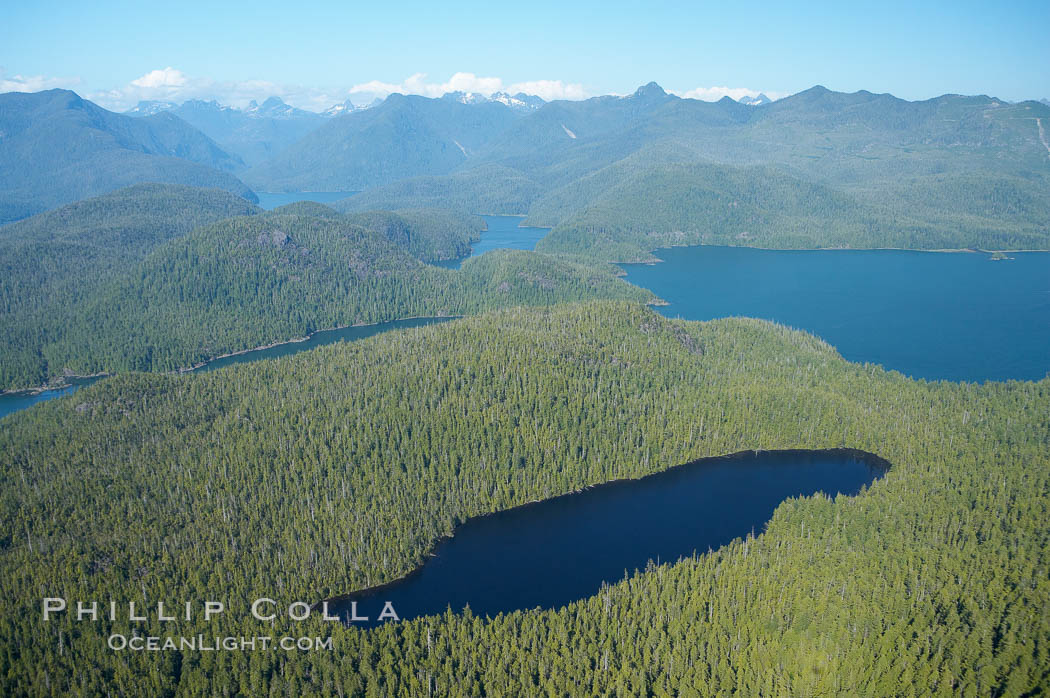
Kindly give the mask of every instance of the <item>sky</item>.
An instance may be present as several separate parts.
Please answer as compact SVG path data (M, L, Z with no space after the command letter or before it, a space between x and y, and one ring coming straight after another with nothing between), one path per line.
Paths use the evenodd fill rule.
M497 2L225 2L185 0L178 3L34 0L0 7L0 92L68 87L110 109L126 110L142 99L181 100L210 97L235 107L276 94L295 106L318 111L348 99L360 105L394 91L437 96L446 91L523 91L549 99L579 99L602 94L627 94L651 80L679 95L705 99L766 93L775 99L820 84L834 90L888 92L906 99L925 99L947 93L986 94L1012 101L1050 97L1050 1L1009 2L776 2L531 2L508 5Z

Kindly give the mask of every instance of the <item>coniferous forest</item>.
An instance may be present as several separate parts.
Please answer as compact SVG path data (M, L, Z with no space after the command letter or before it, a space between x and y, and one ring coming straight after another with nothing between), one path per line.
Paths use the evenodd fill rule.
M144 98L117 113L60 86L62 79L0 73L0 399L25 399L0 425L0 696L285 696L290 697L693 696L1045 696L1050 690L1050 381L926 381L875 363L849 362L820 336L731 311L671 319L686 303L627 282L617 262L658 262L656 248L689 245L798 249L998 251L966 259L1014 273L1050 246L1050 101L950 94L919 100L825 89L706 101L650 83L629 92L584 98L584 86L544 80L479 93L457 89L472 73L433 85L419 72L398 85L363 78L340 98L382 88L381 98L305 110L330 93L252 79L239 85L234 107L201 97L232 85L167 67L91 99ZM771 518L723 546L637 566L554 608L524 608L490 617L466 608L369 627L323 618L323 602L383 587L441 561L439 546L465 523L620 480L624 483L706 458L769 451L851 453L890 467L855 495L778 497ZM377 324L375 336L294 351L291 343L325 330ZM819 288L816 313L830 297L876 332L883 326L857 294ZM985 298L1015 324L1013 335L1043 353L1007 292ZM262 637L299 639L310 646L221 647ZM114 641L194 640L194 647L116 647ZM375 27L357 22L339 43L363 44ZM776 295L812 299L785 273ZM1038 313L1049 306L1036 282L1023 297ZM722 298L731 282L714 282L694 297ZM631 27L632 57L643 54L645 27ZM704 273L690 261L676 282L685 288ZM280 359L247 353L288 343ZM251 610L261 598L277 613L261 620ZM246 98L259 88L292 91L281 97ZM1009 274L976 289L1011 289ZM232 353L245 362L197 369ZM551 545L572 527L548 523ZM384 329L400 319L422 326Z
M423 263L464 255L485 221L444 210L373 211L345 216L319 204L295 204L263 213L243 201L239 211L228 206L237 197L211 190L175 189L169 186L130 188L109 196L82 202L0 229L0 301L5 327L0 354L0 387L31 388L72 375L89 375L131 370L168 371L188 368L216 356L298 338L319 330L409 317L463 315L498 307L601 298L652 300L653 294L617 280L610 271L531 252L502 250L469 261L458 271Z
M878 367L845 363L831 347L805 334L746 318L700 323L667 320L635 304L593 304L508 310L199 375L124 374L7 419L2 430L4 538L3 693L102 693L202 695L715 695L1024 695L1045 684L1048 580L1046 572L1050 383L917 383ZM40 594L75 599L211 599L218 593L243 612L222 622L137 623L140 634L257 633L258 620L241 621L251 600L279 589L279 603L321 598L396 578L418 564L434 541L466 518L615 478L639 476L700 457L751 449L842 447L862 448L893 463L885 478L858 496L785 501L766 528L717 551L631 573L594 596L558 611L520 611L489 620L458 612L364 631L314 619L294 631L333 638L332 652L112 652L105 645L109 632L129 632L128 621L40 623ZM268 635L292 631L286 619L266 628Z

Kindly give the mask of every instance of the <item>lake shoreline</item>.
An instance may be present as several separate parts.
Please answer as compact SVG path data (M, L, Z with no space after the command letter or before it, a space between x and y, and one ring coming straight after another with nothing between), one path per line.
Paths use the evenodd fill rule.
M670 302L672 306L655 306L664 317L701 321L734 316L762 318L818 336L837 348L844 359L858 363L875 363L915 378L961 382L1041 381L1048 375L1050 359L1044 350L1050 340L1050 252L1018 252L1005 264L983 250L966 253L934 254L932 250L884 249L837 254L815 251L765 250L736 244L664 247L655 252L661 262L616 265L627 273L623 280Z
M113 375L107 372L99 372L99 373L83 375L79 374L67 374L62 376L61 382L41 386L22 388L12 388L0 390L0 397L9 396L35 396L50 391L59 391L67 389L73 385L72 381L80 380L99 379Z
M320 608L322 604L343 602L353 600L365 600L421 574L427 561L435 557L437 549L444 543L453 539L457 530L465 525L512 512L516 512L583 493L634 484L647 479L663 476L678 470L699 465L707 462L756 458L764 453L775 453L779 455L810 455L817 454L852 457L882 470L883 476L893 469L891 462L873 453L856 448L835 447L822 449L750 449L717 456L706 456L637 477L619 478L589 485L546 498L533 500L510 507L469 517L455 525L451 534L442 536L435 539L421 562L406 573L390 581L342 594L325 598L314 603L312 609Z
M279 341L249 349L232 352L212 357L193 366L180 368L165 373L170 374L182 374L194 372L216 361L224 359L282 346L305 342L322 333L331 332L361 327L371 327L389 323L417 320L447 320L458 319L464 316L452 315L443 315L431 316L413 316L369 323L359 323L316 330L305 336L294 338L289 340Z
M652 259L629 261L615 261L610 263L617 266L638 264L651 266L667 262L656 254L661 250L707 247L738 249L749 249L773 252L846 252L869 251L889 251L952 254L964 253L969 254L988 254L986 255L1021 253L1050 253L1050 249L1021 249L989 250L981 248L947 248L925 249L893 247L828 247L806 248L785 248L763 247L747 245L739 245L696 243L694 244L675 244L660 246L646 252Z
M316 330L305 336L271 343L252 348L215 356L189 367L183 367L169 371L147 372L159 375L180 375L194 372L218 360L282 346L305 342L322 333L361 327L370 327L390 323L414 320L451 320L463 317L458 315L445 315L431 316L413 316L369 323L359 323ZM62 382L29 388L16 388L0 390L0 396L32 396L55 390L64 390L72 386L71 381L77 380L98 379L115 375L117 373L100 372L88 375L72 374L64 375Z

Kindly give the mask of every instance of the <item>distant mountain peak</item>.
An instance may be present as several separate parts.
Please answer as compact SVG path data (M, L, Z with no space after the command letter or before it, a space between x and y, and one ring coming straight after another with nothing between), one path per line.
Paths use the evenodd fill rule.
M758 106L773 102L770 98L763 93L761 93L754 97L748 96L744 96L737 100L739 103L751 106Z
M347 114L367 108L368 107L360 107L352 103L351 99L347 99L343 103L334 105L323 112L322 111L322 116L330 118Z
M145 100L139 101L136 106L131 109L124 112L125 115L136 117L144 117L171 110L177 107L175 103L164 101L154 101Z
M442 99L459 102L465 104L477 104L489 102L489 98L484 95L479 93L456 91L443 94Z
M270 96L259 106L254 99L245 111L246 115L264 118L274 118L279 119L292 117L301 111L287 104L279 96Z
M511 108L521 111L533 111L543 106L547 102L539 97L534 95L530 95L520 92L514 95L504 92L497 92L490 96L491 101L496 101L502 103Z
M534 111L547 103L540 97L519 92L514 95L504 92L495 92L490 97L479 93L458 91L446 93L441 98L470 105L497 102L517 111L526 112Z
M216 99L209 100L199 99L190 99L183 102L182 107L204 107L216 110L232 110L235 108L220 104Z
M636 89L632 97L652 98L655 97L665 97L668 95L659 84L654 81L652 81Z

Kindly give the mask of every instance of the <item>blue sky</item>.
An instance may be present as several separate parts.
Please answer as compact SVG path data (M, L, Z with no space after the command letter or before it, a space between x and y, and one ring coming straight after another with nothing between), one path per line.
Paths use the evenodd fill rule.
M651 79L680 94L716 99L728 88L786 95L820 83L834 90L889 92L907 99L924 99L945 93L988 94L1011 100L1050 97L1050 2L722 3L529 2L507 7L499 3L377 2L253 3L53 2L14 2L0 12L0 91L67 86L112 108L127 108L140 98L214 97L233 104L276 93L296 105L317 109L349 98L358 104L391 89L432 94L455 87L485 91L520 87L549 98L628 93Z

